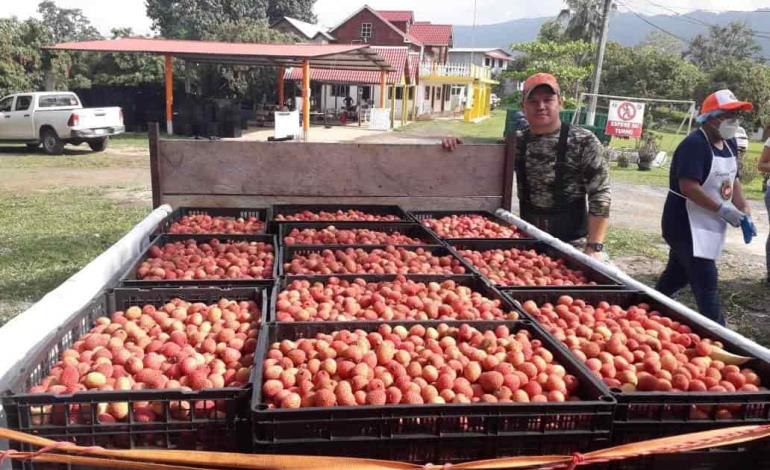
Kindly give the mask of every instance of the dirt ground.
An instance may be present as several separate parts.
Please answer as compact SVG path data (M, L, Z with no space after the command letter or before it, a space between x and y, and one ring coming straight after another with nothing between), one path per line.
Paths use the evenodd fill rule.
M109 188L107 196L123 205L148 207L151 200L148 150L140 147L113 147L96 157L78 149L69 148L58 164L25 165L5 164L6 158L18 158L23 155L21 148L0 148L0 188L16 192L34 191L54 187L100 186ZM727 317L732 327L770 344L770 324L766 321L770 313L770 285L765 283L766 273L764 254L765 238L768 232L768 214L762 202L752 201L752 210L760 236L749 245L744 244L739 229L729 229L725 252L720 262L720 286L726 311L734 312ZM660 238L660 217L666 194L666 189L615 182L613 186L613 206L610 225L648 234L652 243L658 243L662 255L668 250ZM648 284L653 284L664 268L664 261L655 257L633 256L621 256L611 260L631 275ZM439 136L421 136L403 132L380 133L354 130L345 133L341 140L348 141L378 143L439 143ZM678 298L692 305L691 294L685 289ZM89 164L82 168L71 160L89 157Z

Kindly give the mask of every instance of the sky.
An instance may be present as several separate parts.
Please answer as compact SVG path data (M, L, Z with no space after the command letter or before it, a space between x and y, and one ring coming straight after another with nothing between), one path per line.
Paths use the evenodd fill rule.
M317 0L314 9L321 25L334 26L365 4L377 9L402 9L413 10L417 20L454 24L473 24L474 0ZM53 0L60 8L79 8L104 35L108 35L112 28L131 26L136 33L147 34L151 32L151 23L145 14L144 0ZM697 9L716 11L770 9L770 0L617 0L621 10L632 9L641 14L659 14L684 13ZM554 16L565 6L562 0L476 0L476 24L500 23L513 19ZM0 17L16 16L23 19L32 16L37 16L37 0L0 0ZM770 13L765 13L768 17L770 25ZM665 5L665 9L655 5Z

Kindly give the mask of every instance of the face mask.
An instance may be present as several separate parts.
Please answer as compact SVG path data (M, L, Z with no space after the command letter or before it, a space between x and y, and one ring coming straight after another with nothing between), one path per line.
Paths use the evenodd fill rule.
M730 139L734 137L737 131L738 125L738 119L730 119L721 122L719 126L718 131L722 139Z

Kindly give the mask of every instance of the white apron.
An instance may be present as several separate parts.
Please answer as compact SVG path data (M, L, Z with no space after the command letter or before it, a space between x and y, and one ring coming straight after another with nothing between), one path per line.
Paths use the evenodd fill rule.
M687 199L686 205L693 244L693 256L713 260L718 259L724 246L727 224L719 215L702 207ZM737 161L729 145L725 143L732 158L716 157L712 148L711 153L712 162L709 175L701 186L707 195L713 199L721 202L732 201L733 186L737 173ZM711 149L711 144L706 133L702 131Z

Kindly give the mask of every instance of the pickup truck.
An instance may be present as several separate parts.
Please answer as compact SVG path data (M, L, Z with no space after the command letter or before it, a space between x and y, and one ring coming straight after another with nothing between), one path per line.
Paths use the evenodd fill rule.
M98 152L106 149L109 136L125 132L122 110L118 107L94 108L83 108L80 100L74 92L35 92L9 95L0 99L0 142L25 143L30 150L36 149L42 144L43 148L48 154L57 155L61 154L66 143L77 145L87 143L92 150Z

